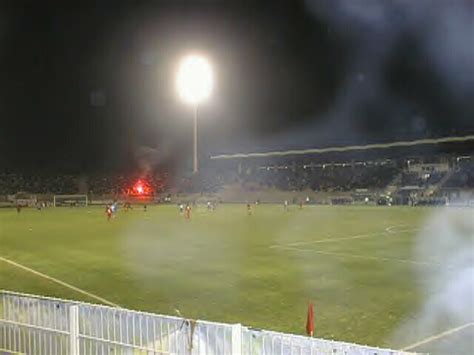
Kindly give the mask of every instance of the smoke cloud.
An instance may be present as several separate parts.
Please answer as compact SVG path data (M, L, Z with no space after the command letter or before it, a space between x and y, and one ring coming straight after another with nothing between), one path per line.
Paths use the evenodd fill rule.
M423 297L419 313L405 322L395 334L393 342L398 346L405 346L426 340L425 344L414 347L411 351L420 351L435 354L471 354L474 350L474 326L469 326L464 329L448 334L446 332L468 324L474 321L474 220L472 216L472 210L459 208L446 208L435 212L427 222L427 227L418 235L414 253L418 261L434 261L443 266L424 267L418 270L418 277Z
M136 149L134 153L134 157L137 164L142 174L148 173L161 164L165 163L171 157L173 150L173 146L165 141L161 143L160 148L154 148L146 146L141 146Z
M329 32L339 33L350 49L346 73L331 107L312 124L271 136L263 145L267 147L295 147L299 148L318 145L359 143L401 138L416 138L430 134L434 135L450 121L451 126L463 132L474 128L472 124L473 105L469 98L474 96L474 2L467 0L439 1L431 0L412 1L408 0L382 1L378 0L307 0L306 5L316 20L325 22ZM394 68L394 62L409 68L400 75Z

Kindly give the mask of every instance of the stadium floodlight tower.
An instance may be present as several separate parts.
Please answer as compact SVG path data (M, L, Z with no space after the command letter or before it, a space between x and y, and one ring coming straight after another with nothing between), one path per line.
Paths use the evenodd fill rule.
M176 81L177 88L179 95L183 101L193 106L194 110L194 131L193 154L193 172L198 173L197 132L198 110L199 104L209 98L212 92L213 84L213 75L211 66L208 60L204 57L199 55L194 54L186 56L182 59L178 70Z

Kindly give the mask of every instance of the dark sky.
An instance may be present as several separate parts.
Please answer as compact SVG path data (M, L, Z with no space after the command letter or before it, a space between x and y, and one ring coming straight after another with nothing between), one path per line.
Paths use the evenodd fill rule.
M65 169L79 171L110 169L132 169L143 157L154 162L173 161L187 163L191 151L192 109L178 100L174 84L177 63L182 55L195 51L206 54L213 63L217 83L212 98L200 108L201 154L310 147L407 139L429 136L462 135L474 132L474 4L468 0L422 0L415 2L403 0L223 1L165 1L153 0L78 2L74 5L64 1L16 1L0 3L0 164L5 167L28 169Z

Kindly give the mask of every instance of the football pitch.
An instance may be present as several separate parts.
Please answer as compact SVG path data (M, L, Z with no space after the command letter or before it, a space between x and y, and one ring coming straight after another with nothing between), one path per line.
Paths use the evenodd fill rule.
M19 214L11 208L0 211L0 289L4 289L97 303L96 296L123 307L163 314L176 315L177 309L184 317L242 324L258 328L304 334L307 303L314 302L316 337L380 346L405 346L435 334L412 334L397 338L395 334L402 324L414 320L423 306L427 281L422 275L425 269L435 273L447 267L441 254L421 255L415 252L419 238L433 214L440 213L434 208L383 207L292 206L286 212L281 205L262 205L255 207L249 217L245 205L219 205L215 211L208 211L205 206L194 207L190 221L180 215L177 206L149 206L145 213L139 206L128 212L121 209L109 223L102 207L31 209L25 209ZM447 319L443 326L447 329L460 325Z

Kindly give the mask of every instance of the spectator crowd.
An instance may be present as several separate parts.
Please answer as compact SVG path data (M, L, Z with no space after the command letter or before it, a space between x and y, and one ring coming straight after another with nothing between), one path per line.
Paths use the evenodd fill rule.
M45 175L18 173L0 173L0 195L6 195L20 193L49 194L80 194L103 195L110 194L114 195L131 193L131 191L138 180L144 181L153 193L160 193L165 190L168 178L167 174L145 174L141 175L137 174L130 175L120 174L98 174L86 176L77 176L61 174L55 175Z
M62 194L119 195L130 194L138 181L143 181L152 193L159 194L173 189L181 193L202 192L216 192L224 186L237 184L247 189L272 188L287 191L295 191L309 189L316 191L348 191L358 189L383 189L389 185L427 187L443 182L444 187L474 188L474 162L470 160L450 167L448 171L431 171L428 175L407 170L403 165L385 161L371 162L294 165L271 165L267 166L257 165L236 169L232 169L216 166L203 169L199 174L184 176L173 179L166 173L128 174L98 174L79 176L62 174L56 175L27 174L6 172L0 173L0 195L15 194L21 192L51 194Z

